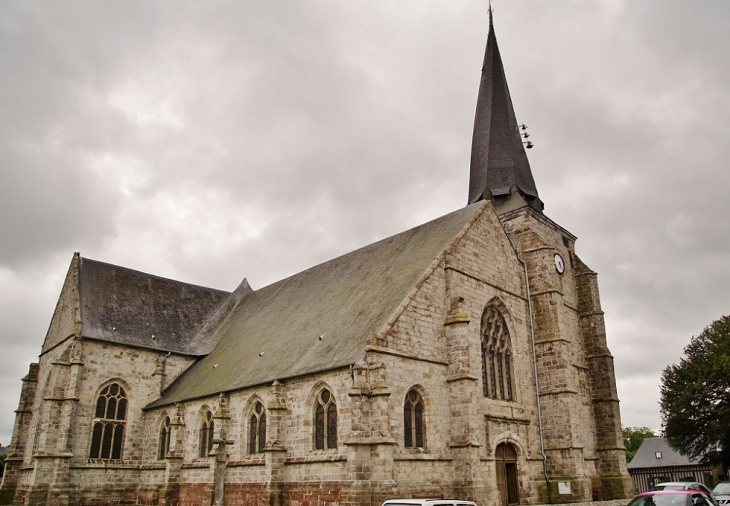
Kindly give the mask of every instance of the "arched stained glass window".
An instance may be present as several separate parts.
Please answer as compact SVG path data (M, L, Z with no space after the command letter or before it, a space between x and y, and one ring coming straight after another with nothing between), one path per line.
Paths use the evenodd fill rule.
M160 429L158 449L158 459L160 460L164 459L169 451L170 446L170 442L171 426L169 417L165 417L163 421Z
M206 457L212 449L213 445L214 423L212 413L207 409L203 416L199 432L199 457Z
M502 400L510 401L514 400L512 380L513 382L513 375L511 341L508 329L503 316L494 304L489 304L482 315L481 324L482 378L484 396Z
M249 429L249 453L251 454L262 453L265 445L266 437L266 413L262 403L260 402L256 402L250 418Z
M421 395L414 389L410 389L406 395L404 406L404 447L425 448L424 439L424 404Z
M314 416L315 420L314 426L315 428L315 449L332 449L337 447L337 407L331 392L327 389L323 389L317 397Z
M127 406L127 399L125 390L117 383L113 383L106 386L100 393L97 399L93 425L90 458L99 459L120 460L122 456L122 449L126 422Z

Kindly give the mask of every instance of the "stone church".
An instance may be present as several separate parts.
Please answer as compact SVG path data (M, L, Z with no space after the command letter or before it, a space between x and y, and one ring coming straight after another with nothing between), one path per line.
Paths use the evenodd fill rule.
M0 495L0 502L39 505L150 504L171 506L226 505L378 505L387 498L456 496L486 505L561 503L629 497L633 489L626 467L612 354L608 350L596 275L575 253L576 237L544 214L508 89L490 12L489 30L475 117L467 207L311 268L266 287L254 289L245 280L231 293L168 279L74 255L39 356L25 376Z

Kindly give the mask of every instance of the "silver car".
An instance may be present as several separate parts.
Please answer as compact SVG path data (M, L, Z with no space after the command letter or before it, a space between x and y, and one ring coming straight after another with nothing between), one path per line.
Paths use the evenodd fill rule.
M477 506L475 502L470 501L449 499L392 499L384 502L382 506L438 506Z
M710 489L702 483L698 482L662 482L654 485L651 490L653 491L666 490L695 490L703 492L709 496L711 503L717 504Z
M714 498L716 502L719 506L730 506L730 482L719 482L714 488L712 492Z

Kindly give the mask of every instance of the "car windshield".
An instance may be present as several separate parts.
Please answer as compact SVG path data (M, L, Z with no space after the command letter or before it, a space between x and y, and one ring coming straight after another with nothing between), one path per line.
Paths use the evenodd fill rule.
M660 495L647 496L641 496L634 498L628 506L685 506L686 502L686 494L664 494Z
M730 494L730 482L724 482L716 485L712 492L715 494Z

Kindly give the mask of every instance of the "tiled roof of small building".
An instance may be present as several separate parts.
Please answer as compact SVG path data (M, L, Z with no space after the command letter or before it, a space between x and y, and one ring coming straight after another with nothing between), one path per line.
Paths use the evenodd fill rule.
M166 391L163 397L150 406L158 406L322 371L348 366L364 357L367 345L377 333L382 332L399 307L438 263L443 253L487 207L483 203L470 206L420 226L329 261L244 296L216 330L219 336L213 340L218 343L211 353L194 365Z
M626 467L630 469L694 465L699 462L697 462L682 455L677 451L671 447L665 438L657 437L659 438L645 438L634 457ZM661 454L661 457L656 456Z

